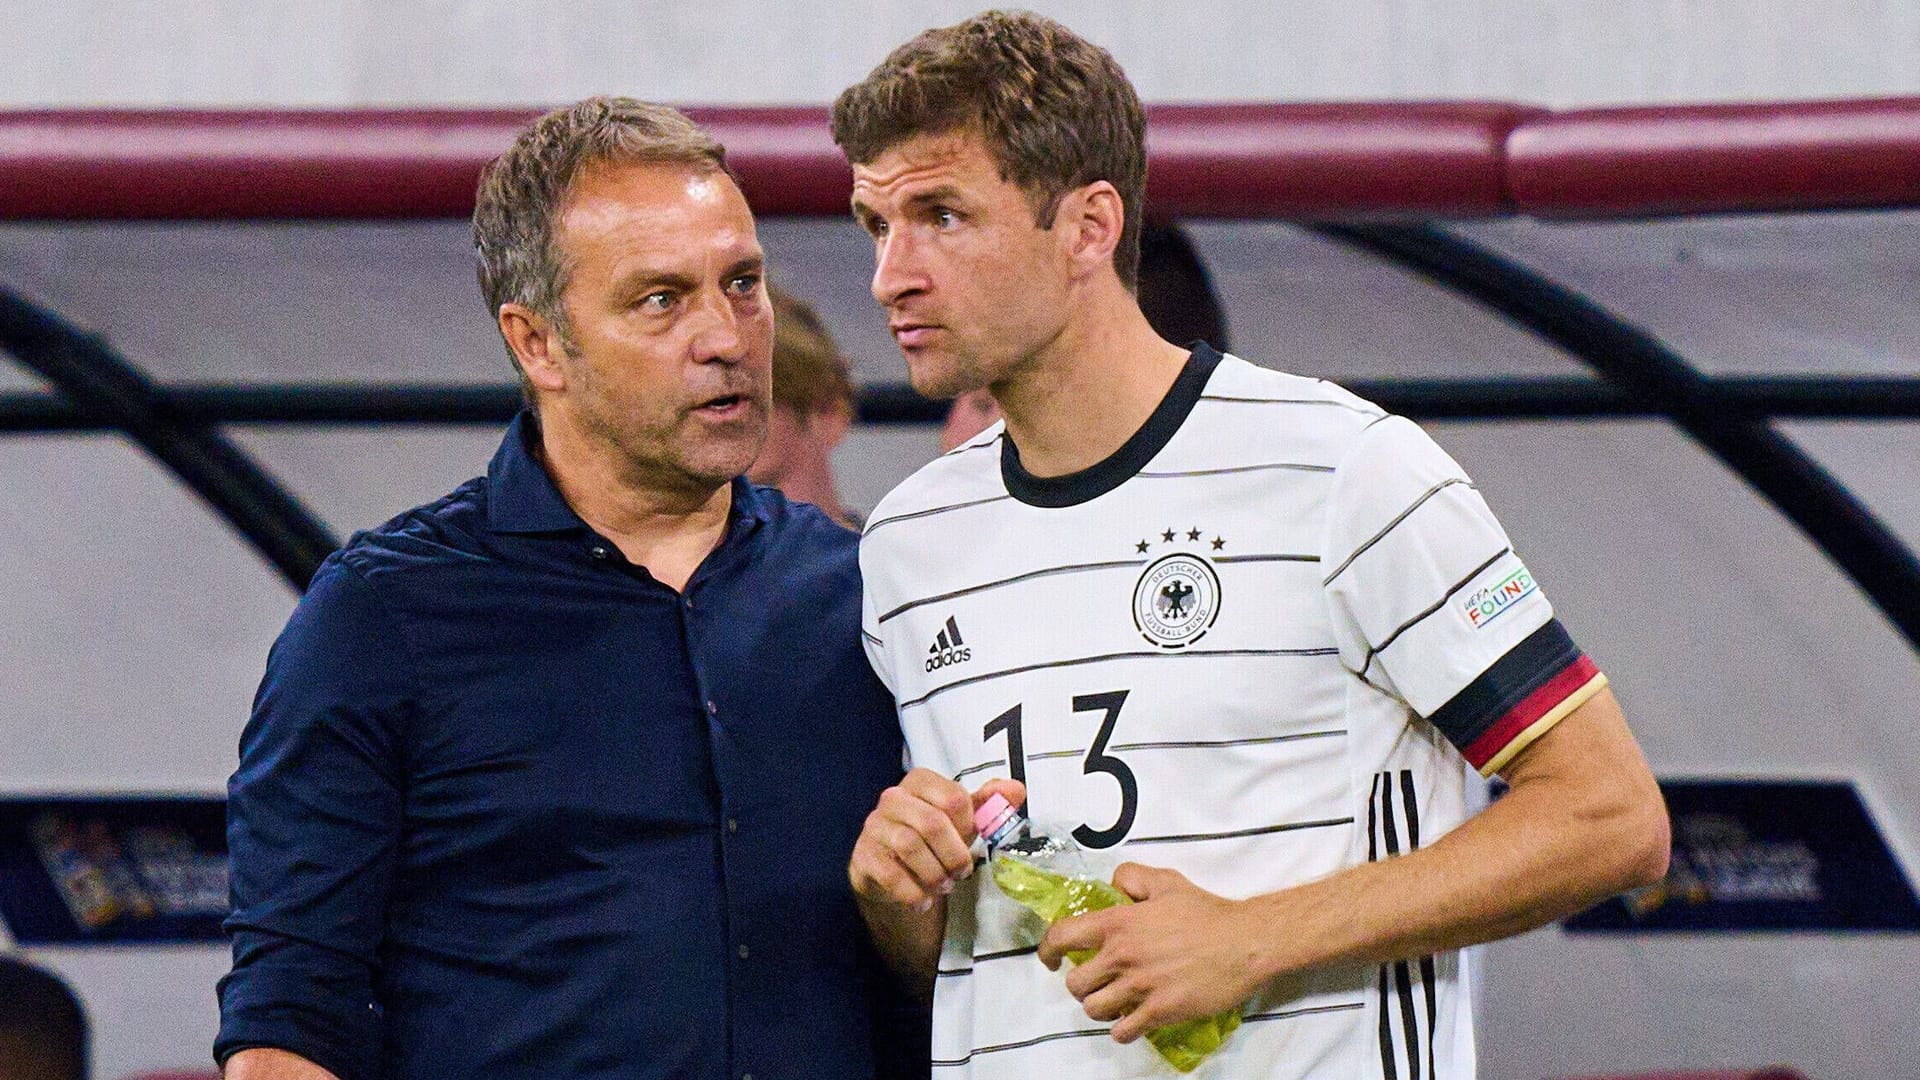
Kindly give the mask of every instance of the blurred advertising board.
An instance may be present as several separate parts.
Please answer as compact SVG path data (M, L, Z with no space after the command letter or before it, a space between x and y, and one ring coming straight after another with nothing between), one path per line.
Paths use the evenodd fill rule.
M1920 903L1871 813L1852 783L1843 781L1719 780L1662 780L1672 822L1672 860L1663 881L1613 898L1565 921L1564 928L1571 932L1712 931L1920 931Z
M225 940L220 925L229 907L224 801L217 798L168 797L50 798L0 798L0 915L18 944L150 943Z

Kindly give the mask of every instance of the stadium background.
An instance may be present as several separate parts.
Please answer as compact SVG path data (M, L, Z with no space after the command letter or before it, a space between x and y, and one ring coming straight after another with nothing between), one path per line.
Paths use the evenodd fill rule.
M1883 613L1776 509L1667 420L1645 419L1446 421L1431 426L1479 482L1583 643L1609 671L1659 775L1848 778L1857 782L1911 878L1920 870L1920 661ZM692 104L821 104L915 30L973 12L960 4L248 4L100 2L9 5L0 105L11 108L540 106L606 91ZM0 793L220 792L262 660L295 597L280 575L166 470L112 433L0 435ZM1496 99L1555 106L1920 95L1920 6L1890 2L1631 2L1601 5L1436 2L1107 4L1035 3L1114 51L1150 102ZM474 292L463 223L438 221L214 223L0 223L0 284L107 338L129 360L166 385L322 383L506 384L505 360ZM1895 1077L1920 1071L1920 943L1910 934L1575 937L1552 927L1487 949L1483 1050L1487 1080L1786 1061L1819 1080ZM1456 222L1455 232L1542 270L1638 324L1713 375L1920 375L1920 209L1546 223L1518 217ZM1329 238L1278 222L1190 221L1224 303L1236 351L1258 362L1337 379L1579 376L1586 365L1470 301ZM227 431L340 535L370 525L475 473L497 441L497 426L232 426ZM32 950L79 988L93 1020L97 1076L204 1062L214 1025L211 988L226 959L216 946ZM824 311L864 384L897 383L903 373L865 292L868 250L847 221L773 218L761 226L777 275ZM1911 548L1920 548L1920 422L1800 419L1778 423ZM863 508L935 450L931 427L865 425L842 449L848 501ZM48 389L18 365L0 365L0 394Z

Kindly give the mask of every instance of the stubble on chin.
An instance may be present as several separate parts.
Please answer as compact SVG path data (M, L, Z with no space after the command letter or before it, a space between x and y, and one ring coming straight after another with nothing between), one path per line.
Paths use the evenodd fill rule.
M939 357L924 356L917 362L911 358L906 359L910 386L923 397L937 400L954 398L986 386L986 380L978 376L971 366L957 362L952 357Z
M702 435L683 430L679 463L683 472L698 483L717 487L747 473L765 446L768 426L766 412L756 410L753 416L723 434ZM690 416L687 424L696 423Z

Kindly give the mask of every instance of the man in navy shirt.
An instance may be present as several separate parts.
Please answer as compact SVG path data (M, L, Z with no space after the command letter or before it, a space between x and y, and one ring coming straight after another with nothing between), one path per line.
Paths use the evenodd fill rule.
M485 172L473 223L482 285L530 401L483 476L352 541L323 566L271 654L229 793L235 968L221 984L222 1028L215 1050L230 1080L615 1077L726 1080L898 1076L875 1048L902 1014L865 942L844 869L867 810L902 771L893 705L860 652L856 538L816 511L739 480L762 446L770 403L772 321L753 220L714 140L675 111L624 99L595 99L542 118Z

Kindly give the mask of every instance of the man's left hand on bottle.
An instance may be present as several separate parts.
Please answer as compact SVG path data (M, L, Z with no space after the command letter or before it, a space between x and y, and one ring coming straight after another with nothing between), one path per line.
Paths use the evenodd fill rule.
M1201 1018L1240 1007L1258 991L1256 927L1246 906L1201 889L1177 871L1126 862L1114 872L1113 883L1137 902L1066 919L1054 924L1041 941L1037 956L1055 971L1071 951L1094 950L1096 954L1067 971L1066 986L1094 1020L1116 1020L1111 1033L1117 1042L1129 1043L1154 1028Z

